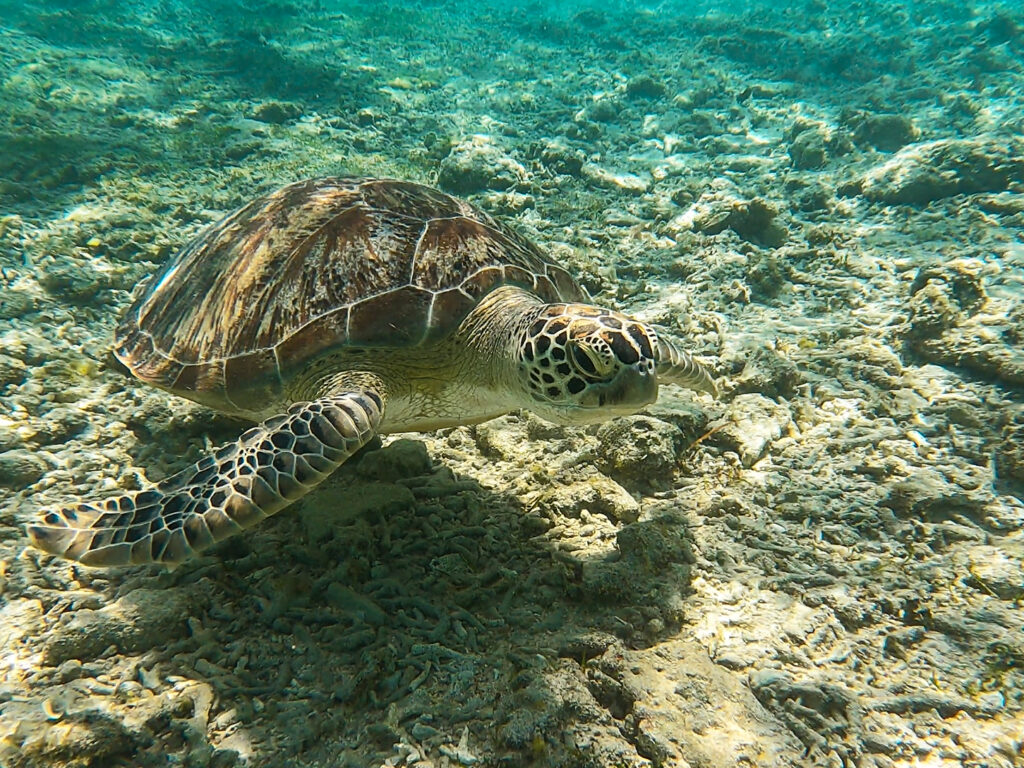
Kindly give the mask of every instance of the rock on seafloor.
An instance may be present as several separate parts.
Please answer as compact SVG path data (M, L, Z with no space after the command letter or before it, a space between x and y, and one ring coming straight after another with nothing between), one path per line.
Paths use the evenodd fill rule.
M32 484L41 478L49 467L46 462L36 455L26 450L16 449L0 453L0 484L11 488L20 489Z
M111 648L122 653L129 653L149 648L184 636L188 631L187 620L201 603L201 598L191 591L170 589L137 589L99 609L82 608L69 615L69 621L60 622L44 643L43 658L47 663L56 665L69 659L92 660Z
M510 157L487 136L475 136L452 147L448 155L441 162L438 173L438 182L441 187L456 194L467 194L489 189L502 190L515 186L525 178L526 172L522 165Z
M907 146L883 164L866 174L862 181L862 193L870 199L891 204L907 203L923 204L958 194L1003 191L1012 185L1024 183L1024 141L1018 138L981 137L973 140L943 140Z
M720 425L712 428L714 432L710 439L722 447L735 452L744 466L749 467L765 456L773 442L781 437L791 422L791 413L785 405L771 400L759 394L750 393L736 396L726 409Z

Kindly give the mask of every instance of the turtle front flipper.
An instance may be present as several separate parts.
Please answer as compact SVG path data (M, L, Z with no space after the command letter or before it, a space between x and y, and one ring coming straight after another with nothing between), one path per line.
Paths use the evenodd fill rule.
M659 335L657 341L657 358L656 369L660 383L667 383L701 391L717 396L717 387L710 371L691 357L688 353L679 348L671 339Z
M185 470L157 484L154 488L94 503L84 502L45 515L41 524L27 528L32 542L39 549L92 566L160 563L172 566L277 512L309 492L373 437L382 419L383 399L375 390L339 393L291 406L286 414L271 418L243 434L237 442L225 446Z

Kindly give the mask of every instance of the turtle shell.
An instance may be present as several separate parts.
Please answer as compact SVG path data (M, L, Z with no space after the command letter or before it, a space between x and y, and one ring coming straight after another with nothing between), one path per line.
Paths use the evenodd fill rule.
M216 407L235 406L241 411L280 395L289 377L326 354L344 347L401 348L433 343L452 333L483 296L501 285L522 285L547 302L583 300L586 294L565 270L548 262L535 245L472 205L427 186L394 180L327 178L296 182L253 201L213 225L158 271L128 310L115 335L114 355L139 379Z

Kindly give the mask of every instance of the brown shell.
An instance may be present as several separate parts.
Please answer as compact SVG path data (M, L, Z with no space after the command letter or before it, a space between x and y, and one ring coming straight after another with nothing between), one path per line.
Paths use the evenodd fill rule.
M397 348L431 343L453 332L482 296L501 285L514 284L529 288L545 301L579 301L586 295L566 271L548 262L536 246L470 204L429 187L395 180L327 178L292 183L239 209L206 231L156 273L127 312L115 335L115 355L140 379L212 404L247 393L279 394L285 379L312 359L347 346Z

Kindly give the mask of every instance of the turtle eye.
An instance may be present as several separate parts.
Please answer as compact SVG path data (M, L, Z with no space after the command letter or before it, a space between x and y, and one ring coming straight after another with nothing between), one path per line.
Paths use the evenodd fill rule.
M599 378L611 371L610 361L600 354L598 350L589 344L577 342L568 344L568 352L570 360L577 369L586 376L592 378Z

